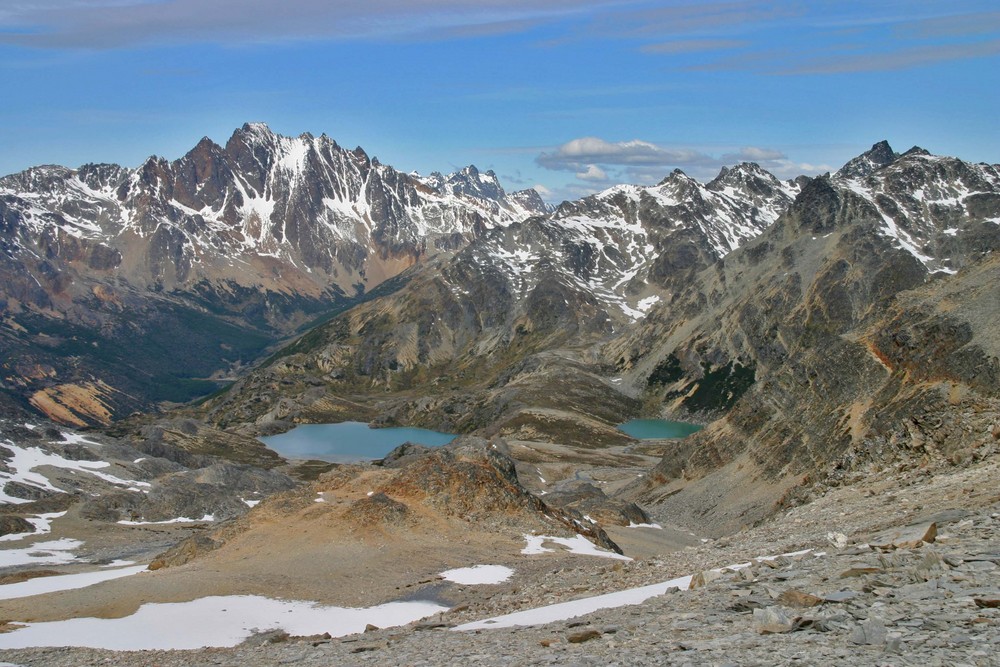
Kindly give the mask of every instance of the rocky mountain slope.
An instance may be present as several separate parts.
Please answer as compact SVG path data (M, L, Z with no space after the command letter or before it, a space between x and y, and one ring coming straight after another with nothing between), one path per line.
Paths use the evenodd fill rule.
M866 463L941 458L957 463L988 455L1000 429L1000 339L992 323L999 317L1000 171L997 166L970 164L915 149L898 156L885 144L880 144L833 176L813 179L773 227L701 274L673 302L657 306L637 327L604 349L632 385L660 397L668 415L724 416L687 440L630 493L673 517L696 515L722 533L759 521L784 503L795 502L817 482L836 484L849 471Z
M303 664L994 664L999 643L997 601L1000 592L995 536L1000 528L995 459L955 470L901 469L896 466L867 475L853 486L833 489L804 506L783 513L769 524L654 558L633 561L611 561L582 554L490 555L488 562L504 562L514 571L509 581L491 585L461 585L433 576L419 579L431 551L418 550L400 564L366 579L382 589L388 576L406 584L393 595L438 600L451 608L443 613L404 627L369 628L368 632L330 638L319 634L289 637L282 618L258 627L258 633L231 649L112 651L85 648L28 648L2 651L3 659L16 664L63 665ZM121 594L124 583L145 579L141 584L147 596L162 576L197 575L197 560L186 568L170 568L88 588L87 590L5 602L5 617L56 617L69 604L98 605ZM245 521L278 530L268 519L305 514L314 538L326 519L342 509L306 500L255 508ZM369 554L382 559L386 544L405 533L383 524L366 534L373 539ZM465 564L472 540L458 538L441 557ZM617 606L611 599L603 604L590 604L595 596L615 592L618 605L641 586L643 601ZM909 525L937 533L927 542L896 540L890 536L916 532ZM501 615L524 612L537 620L510 628ZM256 577L254 581L287 591L285 576ZM358 577L350 588L370 602L379 600L367 587L359 593ZM252 548L273 550L274 542L243 545L246 556ZM322 494L340 504L350 489ZM316 563L337 567L330 557L312 559ZM290 546L302 543L307 535L298 535ZM356 567L365 568L368 558L359 558Z
M184 400L206 386L196 380L252 360L265 345L315 317L368 292L410 266L436 254L455 252L484 231L548 211L534 190L507 195L492 172L481 173L472 166L447 176L422 177L401 173L356 149L348 151L326 136L283 137L256 123L239 128L223 147L206 138L182 158L172 162L152 156L137 169L89 164L75 170L46 165L0 179L0 335L4 339L3 387L51 417L69 424L103 422L159 400Z
M382 399L400 397L398 404L379 408L386 419L466 431L514 420L497 432L507 437L531 420L531 430L566 438L567 422L550 411L572 411L597 417L581 438L607 442L623 440L609 425L639 409L633 397L609 391L588 356L588 347L630 327L659 300L671 300L694 274L766 229L790 203L801 183L783 183L754 164L740 164L705 186L677 171L653 187L619 186L582 200L562 204L553 213L489 230L453 257L436 260L409 274L407 285L391 296L356 308L315 329L238 384L238 388L212 405L212 419L223 424L255 423L264 427L275 420L302 419L320 421L345 414L338 398L379 390ZM550 409L546 417L518 418L523 406ZM419 396L410 402L407 391ZM607 437L594 434L603 428Z

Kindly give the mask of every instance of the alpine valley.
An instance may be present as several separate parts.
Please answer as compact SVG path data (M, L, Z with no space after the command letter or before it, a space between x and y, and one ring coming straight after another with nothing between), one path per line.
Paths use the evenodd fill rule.
M446 176L402 173L324 136L282 137L260 124L246 124L222 147L206 138L178 161L150 158L135 170L112 165L42 166L0 179L0 438L1 540L63 542L51 559L13 559L8 575L27 581L129 559L155 571L86 587L0 601L0 614L17 638L18 624L129 616L149 602L189 602L209 596L253 595L355 607L416 600L439 603L441 615L419 629L457 629L493 616L659 582L687 573L706 606L682 618L651 603L526 630L482 630L482 635L370 628L371 640L260 634L212 657L235 664L332 663L447 664L432 645L469 640L454 662L549 664L596 656L605 664L657 663L717 663L795 659L794 632L814 633L807 664L832 662L847 643L872 663L905 645L910 663L977 662L975 640L938 654L934 624L907 624L917 612L997 635L1000 573L986 523L997 521L996 460L1000 438L1000 167L877 144L833 174L783 181L753 163L736 164L704 184L676 170L654 186L622 185L552 208L534 190L506 193L494 173L471 166ZM284 460L256 439L304 424L344 421L425 427L460 435L444 448L403 445L381 461L355 464ZM705 428L680 440L635 440L616 427L639 416L693 422ZM516 574L497 588L452 583L439 572L484 563L504 564ZM685 645L684 620L705 617L705 626L730 628L735 644L711 635ZM735 571L711 569L762 554L821 550ZM28 648L11 658L57 665L58 653ZM917 539L884 539L883 530L913 524L924 526ZM834 597L832 563L855 569ZM107 657L78 650L66 665ZM612 562L573 551L580 540ZM907 589L933 580L941 596ZM533 539L555 551L530 556ZM817 601L798 606L789 590Z

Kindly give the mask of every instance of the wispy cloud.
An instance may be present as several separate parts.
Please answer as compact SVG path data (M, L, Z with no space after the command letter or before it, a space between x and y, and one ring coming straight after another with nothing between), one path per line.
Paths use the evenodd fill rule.
M856 72L910 69L942 62L996 55L996 37L1000 35L1000 11L982 11L982 2L931 0L921 3L888 1L876 4L856 2L828 3L765 3L751 0L684 5L639 12L625 12L610 24L610 30L632 38L659 37L659 41L641 45L638 50L651 55L693 54L702 56L701 62L685 62L683 68L693 71L743 71L764 74L799 74L820 75ZM776 30L781 39L774 40Z
M912 47L889 52L846 55L831 55L812 58L788 68L776 67L772 73L787 75L814 74L830 74L885 71L905 69L942 62L972 58L994 56L1000 53L1000 39L966 44L952 44Z
M974 12L914 20L900 21L895 29L901 37L921 39L948 37L961 37L986 34L1000 31L1000 11L992 12Z
M326 38L424 36L439 30L444 39L523 30L542 20L593 10L608 4L606 0L480 0L472 4L464 0L425 0L417 4L409 0L291 0L160 0L26 0L0 10L0 42L39 47L89 48L102 49L154 43L177 43L205 41L227 43L264 43Z
M644 10L619 12L612 16L602 19L601 29L623 36L633 37L675 35L699 33L703 34L716 33L733 28L743 31L749 26L755 26L761 23L801 15L804 10L795 2L765 2L758 0L739 0L726 2L671 3L667 6Z
M640 48L641 52L657 54L669 54L688 53L727 50L747 46L751 43L746 40L722 39L680 39L667 42L645 45Z

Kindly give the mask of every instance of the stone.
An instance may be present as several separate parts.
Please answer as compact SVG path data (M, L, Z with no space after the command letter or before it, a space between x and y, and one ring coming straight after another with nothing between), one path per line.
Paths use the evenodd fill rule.
M753 619L755 627L760 634L778 634L791 632L795 627L795 623L782 611L776 607L770 607L766 608L758 608L753 610Z
M223 544L205 535L194 535L187 538L158 556L147 566L150 571L183 565L206 553L219 548Z
M689 590L692 590L703 587L715 580L722 578L723 574L722 572L715 570L707 570L698 573L693 576L689 586Z
M593 628L579 632L573 633L567 635L567 641L570 643L579 644L600 637L601 633Z
M974 602L978 608L1000 608L1000 598L996 597L991 598L974 598Z
M848 542L848 538L845 534L837 532L828 532L826 536L828 543L832 546L838 549L842 549L846 547Z
M454 627L454 624L441 621L428 621L419 623L414 626L414 630L421 631L444 629Z
M35 527L24 518L16 516L5 515L0 517L0 536L35 532Z
M855 644L862 645L884 645L887 640L888 634L884 624L881 619L875 618L869 618L855 627L851 634L850 641Z
M351 648L351 653L360 653L376 651L384 647L384 645L380 643L368 643L364 644L360 644Z
M276 644L288 642L290 636L288 632L280 629L274 629L269 631L259 632L252 635L243 642L244 645L251 646L263 646L271 644Z
M882 571L882 568L870 567L853 567L839 574L839 578L849 578L862 576L864 575L877 573Z
M868 542L874 547L887 550L905 548L916 548L925 543L933 543L937 535L937 522L923 523L885 531L871 538Z
M847 590L826 594L822 599L827 602L840 603L857 597L858 593L854 591Z
M785 606L805 608L818 606L823 603L823 599L814 595L797 590L791 589L781 593L776 600Z

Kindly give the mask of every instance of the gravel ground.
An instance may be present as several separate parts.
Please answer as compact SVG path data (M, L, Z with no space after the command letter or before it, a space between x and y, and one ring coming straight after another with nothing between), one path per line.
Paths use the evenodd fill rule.
M237 647L194 651L115 652L75 648L0 651L0 660L19 665L241 665L591 665L711 665L838 664L848 660L857 665L1000 665L1000 491L995 484L1000 475L997 462L987 461L968 468L940 470L896 469L878 472L850 486L836 488L762 526L671 554L627 563L578 557L547 570L543 555L508 582L445 614L407 627L377 630L340 639L287 637L280 633L261 634ZM757 563L749 568L698 577L706 582L692 590L668 592L638 605L602 611L538 627L456 632L452 626L505 613L666 580L748 560L754 556L791 552L811 548L810 554ZM924 538L932 522L937 533L932 542L898 535L895 546L880 532L913 524Z

